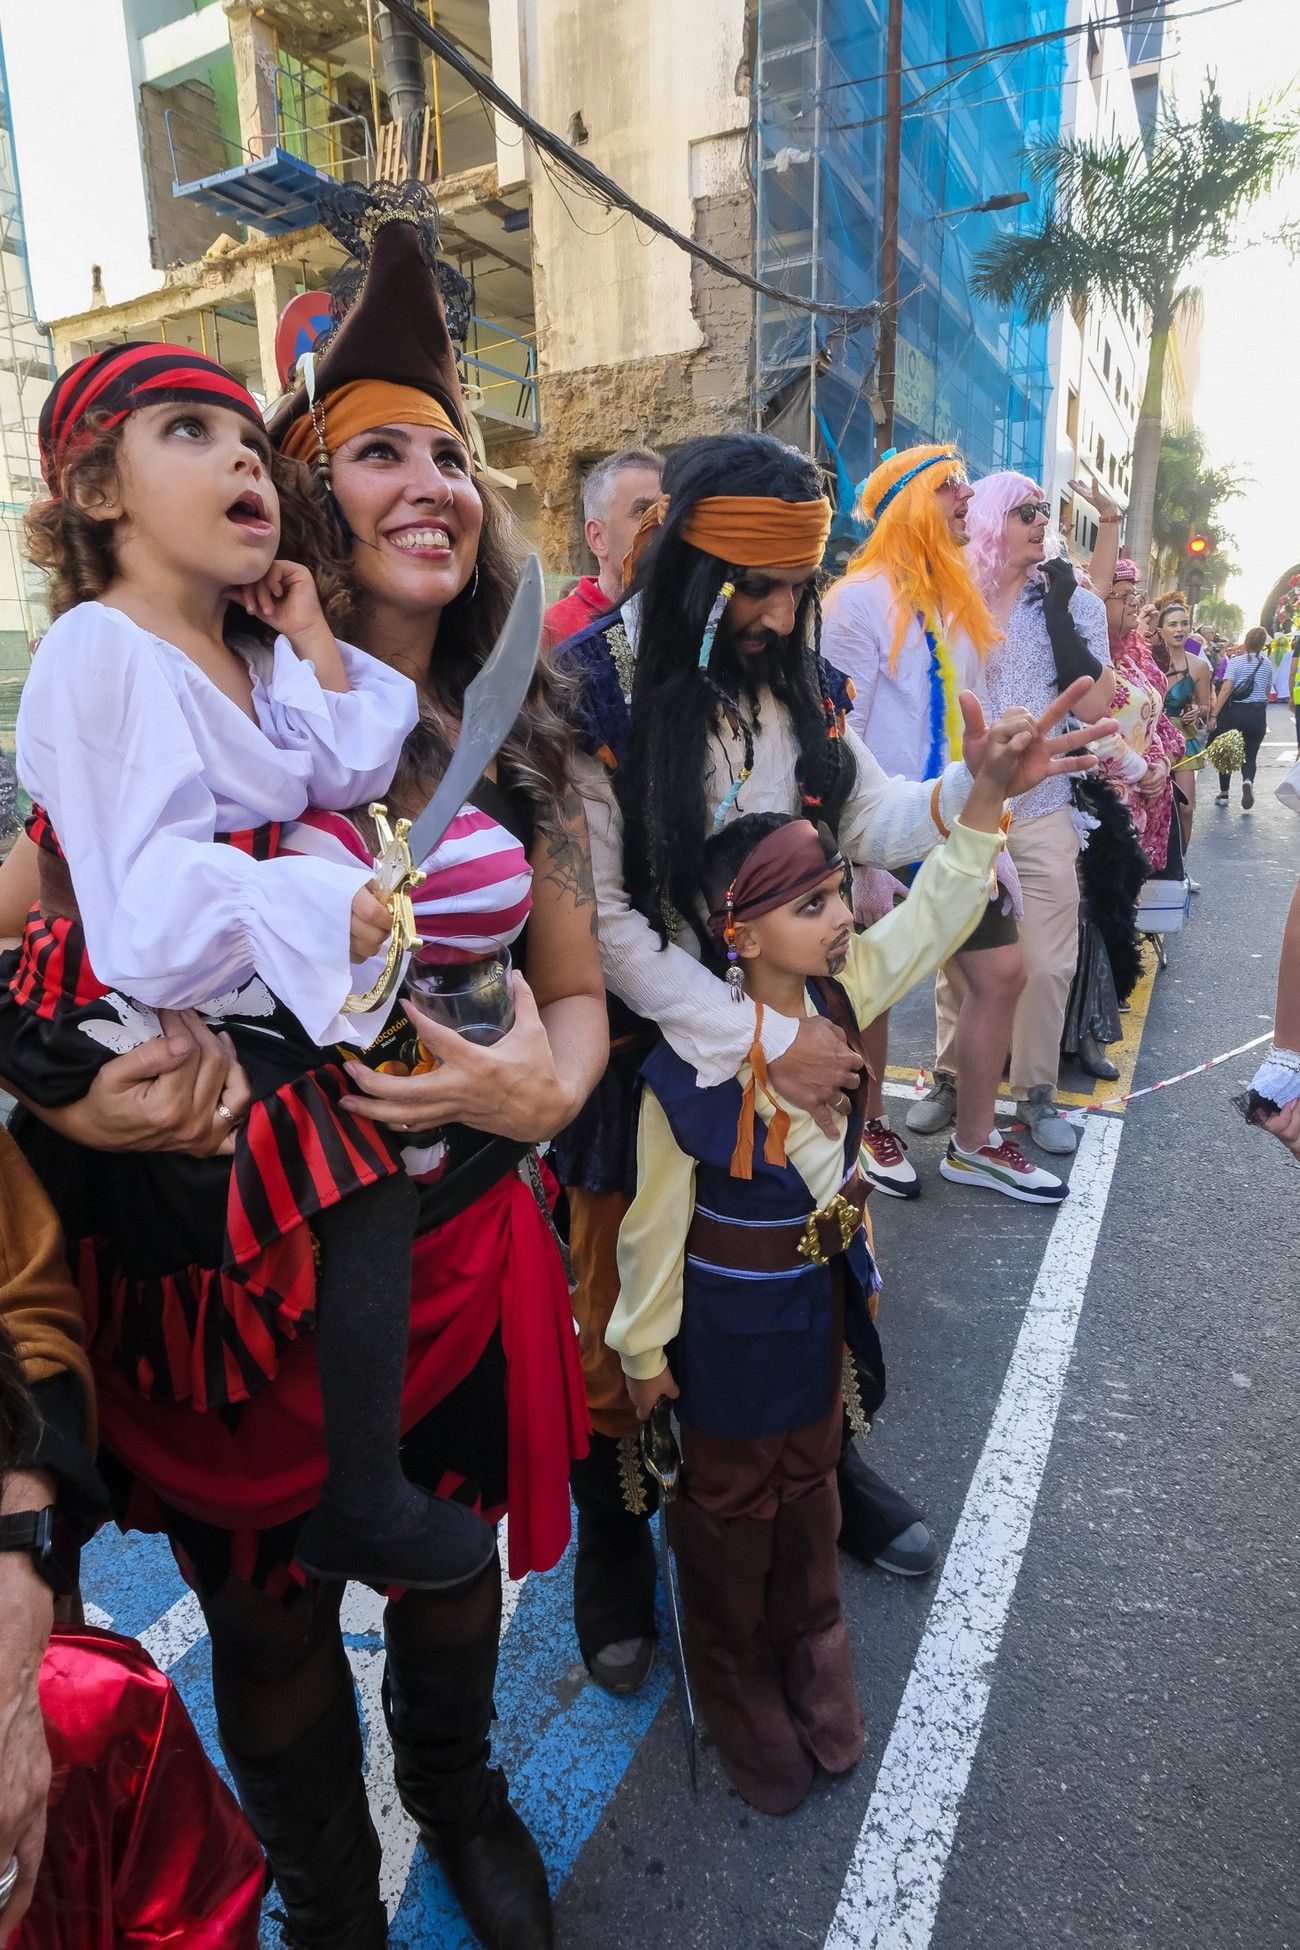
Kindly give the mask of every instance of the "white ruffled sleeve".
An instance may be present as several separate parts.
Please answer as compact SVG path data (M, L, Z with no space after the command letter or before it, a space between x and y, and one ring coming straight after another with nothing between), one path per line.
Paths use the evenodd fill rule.
M323 689L312 664L296 655L287 637L276 638L268 672L265 658L255 661L254 703L262 727L281 750L307 754L312 768L306 787L310 804L323 810L345 811L384 796L391 783L402 745L420 716L417 692L411 679L350 645L339 645L350 688L346 693Z
M214 843L215 809L188 723L146 635L86 604L58 621L39 647L21 702L18 725L19 772L33 799L48 811L72 876L92 967L100 981L153 1008L200 1006L259 974L318 1043L344 1034L338 1007L352 984L348 953L351 899L370 876L368 869L297 857L258 862L233 847Z

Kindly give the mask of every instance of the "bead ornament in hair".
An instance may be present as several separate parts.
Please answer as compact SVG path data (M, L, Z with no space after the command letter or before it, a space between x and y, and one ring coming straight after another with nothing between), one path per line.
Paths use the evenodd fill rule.
M711 657L717 630L728 603L736 593L735 584L729 579L724 581L710 609L701 641L698 666L702 672L707 670Z

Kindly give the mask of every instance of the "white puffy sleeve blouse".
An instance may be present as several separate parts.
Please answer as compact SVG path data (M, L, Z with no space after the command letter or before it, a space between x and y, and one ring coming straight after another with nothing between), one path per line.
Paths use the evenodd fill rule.
M294 856L258 861L234 846L212 844L217 835L295 819L310 806L340 810L382 795L390 784L402 742L419 715L412 682L351 646L341 645L349 692L328 692L282 636L271 650L249 650L255 723L181 651L105 605L85 603L59 618L38 647L20 705L16 749L21 782L49 815L72 877L92 968L100 981L153 1008L197 1007L258 974L320 1044L347 1034L338 1007L352 985L348 951L351 901L369 876L364 866Z

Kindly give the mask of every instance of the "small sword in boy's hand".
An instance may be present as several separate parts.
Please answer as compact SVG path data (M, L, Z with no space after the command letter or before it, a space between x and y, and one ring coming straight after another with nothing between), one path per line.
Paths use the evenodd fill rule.
M670 1401L661 1396L641 1428L640 1437L645 1466L660 1490L659 1537L660 1570L670 1628L671 1648L692 1796L698 1801L697 1756L697 1723L685 1657L681 1603L669 1539L668 1507L679 1495L681 1478L681 1452L672 1426Z

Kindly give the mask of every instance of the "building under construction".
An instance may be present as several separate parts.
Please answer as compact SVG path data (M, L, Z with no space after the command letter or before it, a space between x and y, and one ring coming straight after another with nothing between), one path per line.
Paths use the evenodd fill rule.
M274 330L287 301L326 284L341 253L319 223L320 198L333 182L422 179L437 189L445 253L470 288L461 370L488 458L517 482L517 510L555 573L582 568L578 481L595 457L625 443L670 446L694 433L766 424L819 453L845 486L869 467L884 424L899 444L934 434L961 439L975 466L1041 466L1049 381L1047 333L972 300L969 260L996 225L1033 219L1033 204L1007 205L1022 189L1020 150L1059 122L1061 50L1061 0L810 0L664 0L636 9L578 0L420 0L423 14L486 74L628 193L630 211L594 193L541 153L447 61L435 58L375 0L44 0L0 0L13 84L19 166L28 195L34 289L60 361L121 338L155 336L206 348L266 398L279 390ZM802 310L753 292L646 227L635 210L653 211L720 258L805 302ZM48 116L48 55L59 45L61 115ZM883 323L873 308L886 290L897 290ZM888 59L892 12L902 60Z

